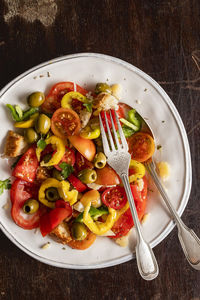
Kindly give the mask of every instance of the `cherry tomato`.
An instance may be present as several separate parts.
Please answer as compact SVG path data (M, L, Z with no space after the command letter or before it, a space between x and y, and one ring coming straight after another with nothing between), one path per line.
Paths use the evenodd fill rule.
M62 170L59 166L62 162L66 162L66 163L71 165L74 166L75 162L75 154L73 149L66 147L66 151L63 157L59 163L59 164L54 166L57 170L61 171Z
M77 191L81 193L82 192L86 190L87 188L87 186L83 183L75 176L72 174L69 176L68 176L67 180L72 184Z
M38 188L35 184L20 180L21 179L16 179L13 183L11 188L10 195L12 204L11 215L15 223L19 226L25 229L30 229L37 228L39 225L39 221L41 216L44 212L46 209L42 206L40 206L39 210L26 218L24 218L24 214L22 209L24 204L28 199L32 198L37 199L37 196Z
M96 153L96 148L94 142L91 140L83 138L79 136L75 136L69 136L68 138L71 143L88 161L93 161L94 157Z
M115 233L115 236L110 236L110 238L118 238L127 235L130 230L134 225L130 209L130 207L124 214L120 216L120 217L115 223L111 230ZM143 190L140 192L138 188L137 184L131 184L131 189L136 207L137 212L139 220L141 220L144 215L146 207L147 197L147 181L145 177L143 177L144 185Z
M20 159L14 169L12 173L12 177L13 176L28 182L32 182L35 180L36 176L36 172L39 164L36 156L35 147L30 147Z
M71 105L73 109L74 110L79 114L81 110L85 109L84 108L84 106L82 102L77 99L72 99Z
M87 168L92 169L93 167L93 163L92 163L85 158L81 153L77 151L76 156L75 168L78 172L82 170Z
M46 236L48 234L57 226L66 218L72 215L72 207L67 203L66 203L64 208L61 204L62 203L57 203L57 207L43 215L40 219L40 229L42 236Z
M51 129L53 133L57 136L61 138L66 138L66 137L75 135L79 133L81 126L80 119L76 112L71 109L65 108L58 108L54 113L51 120Z
M155 146L153 138L147 133L142 132L138 132L131 136L128 140L129 152L131 155L132 159L139 161L137 162L142 162L146 161L151 158L155 150Z
M78 85L73 83L74 82L60 82L52 86L52 87L44 102L41 107L43 111L48 113L52 113L57 109L61 107L61 100L63 96L67 93L71 91L74 91L75 87L76 87L77 92L79 92L84 95L86 95L88 91L84 89Z
M118 185L120 182L119 177L115 171L110 167L107 164L104 168L96 170L97 174L97 180L95 182L96 184L101 185L106 185L104 186L111 185Z
M106 189L103 193L101 197L103 203L108 207L110 207L116 210L123 208L127 201L127 199L124 188L119 186L117 186L115 187Z
M102 121L105 131L106 132L107 132L107 128L106 124L104 111L101 111L101 115ZM112 124L110 116L110 113L107 111L105 112L107 117L108 125L110 129L112 128ZM117 125L114 111L112 109L111 112L115 128L117 131Z
M88 248L94 243L96 239L96 235L90 231L88 231L88 235L87 236L84 240L79 240L81 241L73 239L69 242L68 241L67 245L74 249L83 250L87 249Z

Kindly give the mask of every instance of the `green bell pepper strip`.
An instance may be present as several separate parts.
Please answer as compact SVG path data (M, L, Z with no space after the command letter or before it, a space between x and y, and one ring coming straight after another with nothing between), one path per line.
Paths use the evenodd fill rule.
M91 206L89 212L90 216L95 220L96 220L101 216L107 214L108 214L108 208L107 208L103 206L102 206L99 208L98 209ZM83 213L85 212L82 212L75 220L75 222L81 222L82 224L83 220Z

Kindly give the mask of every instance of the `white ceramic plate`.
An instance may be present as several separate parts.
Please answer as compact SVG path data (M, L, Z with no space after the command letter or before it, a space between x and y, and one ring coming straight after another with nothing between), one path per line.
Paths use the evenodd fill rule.
M17 104L25 107L27 95L34 91L38 90L46 92L54 84L60 81L74 81L80 85L93 90L97 82L120 83L123 87L123 101L135 108L144 117L148 119L156 137L156 145L161 144L163 148L155 153L156 160L166 160L171 166L171 177L165 184L169 196L179 215L181 215L188 201L191 188L192 175L189 145L184 127L178 112L170 99L164 91L153 79L143 72L130 64L114 57L99 54L83 53L58 58L35 67L19 76L2 89L0 95L1 99L0 108L1 129L0 133L1 147L1 154L3 150L3 145L7 131L13 128L13 123L5 106L6 103ZM43 238L38 230L26 231L15 225L10 216L10 209L3 209L4 204L9 202L9 193L4 193L0 198L0 213L1 229L12 242L29 255L42 262L59 267L75 269L92 269L106 267L123 263L133 258L134 243L135 239L134 230L130 238L130 247L122 248L106 237L98 237L95 243L88 249L84 251L73 250L66 246L64 250L62 245L55 242L49 237ZM142 226L145 238L154 247L168 235L174 226L160 197L153 185L150 193L147 208L148 218ZM10 174L7 159L0 159L1 179L9 178ZM49 240L51 244L49 248L45 250L40 248Z

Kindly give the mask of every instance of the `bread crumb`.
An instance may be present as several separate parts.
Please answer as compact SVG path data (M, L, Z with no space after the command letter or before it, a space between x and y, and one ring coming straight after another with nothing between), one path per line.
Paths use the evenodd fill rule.
M48 242L42 246L41 245L41 249L45 250L46 249L50 247L50 242Z
M168 179L170 175L170 168L168 163L163 161L160 161L162 162L158 162L156 165L156 168L161 179L164 181Z
M145 213L143 217L142 218L141 222L142 224L145 223L149 216L149 213Z

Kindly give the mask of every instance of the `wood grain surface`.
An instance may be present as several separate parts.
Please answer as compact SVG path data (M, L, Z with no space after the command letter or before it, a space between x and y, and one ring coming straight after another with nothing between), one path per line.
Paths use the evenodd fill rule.
M0 88L22 72L44 61L63 55L80 52L94 52L107 54L118 57L127 61L138 67L158 81L168 94L177 108L181 116L187 132L191 150L193 173L193 182L191 196L182 218L200 237L200 195L199 191L200 173L200 136L199 132L200 120L200 21L200 0L194 0L69 0L0 0ZM154 249L160 268L159 278L151 282L145 282L138 274L136 262L132 261L121 265L105 269L84 271L60 269L43 264L34 260L20 250L7 239L4 234L0 232L0 299L70 299L107 299L172 300L176 299L187 300L195 300L200 299L200 272L193 270L186 261L180 247L177 237L177 232L175 228L168 237Z

